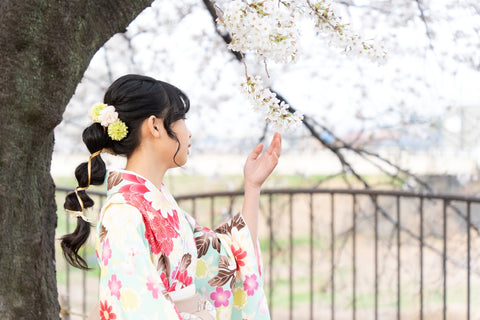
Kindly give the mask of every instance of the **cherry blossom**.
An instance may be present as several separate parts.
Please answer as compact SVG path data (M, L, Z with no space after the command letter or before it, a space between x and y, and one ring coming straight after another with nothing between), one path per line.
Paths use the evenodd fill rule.
M228 46L231 50L239 52L243 55L252 53L257 55L258 59L264 63L266 68L269 60L279 63L290 63L294 61L298 53L298 40L300 33L299 22L309 18L313 22L318 33L326 39L329 45L340 47L342 51L350 56L359 56L381 63L385 61L386 51L382 46L378 47L374 42L365 40L350 29L348 24L342 22L341 17L336 13L332 0L303 1L283 0L262 0L258 1L244 0L232 0L230 1L215 1L220 13L217 21L221 30L230 34L232 39ZM262 112L266 119L277 130L283 131L289 128L296 128L301 122L304 116L298 112L292 113L288 105L280 101L272 91L262 86L260 76L249 76L246 60L242 58L244 63L246 82L241 85L256 111Z
M242 84L243 89L244 92L255 107L257 111L261 112L264 114L266 121L269 121L275 129L283 131L288 128L295 128L302 122L303 116L299 113L290 113L288 104L281 102L272 91L262 86L260 76L255 77L247 77L246 82Z

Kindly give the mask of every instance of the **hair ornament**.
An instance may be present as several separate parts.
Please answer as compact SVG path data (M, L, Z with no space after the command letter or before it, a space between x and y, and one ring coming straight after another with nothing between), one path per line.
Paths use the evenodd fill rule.
M79 211L72 210L66 209L66 211L76 218L80 218L86 222L90 222L88 218L84 215L84 206L83 202L80 197L77 191L84 190L87 188L83 188L77 187L74 192L75 192L77 199L81 207L81 210Z
M84 204L81 198L78 193L78 191L83 191L88 189L90 185L91 181L91 163L93 158L101 154L103 150L99 150L90 155L89 159L87 164L88 178L87 186L83 187L79 186L75 188L75 192L76 196L82 210L78 211L66 209L67 212L71 213L74 217L79 218L80 218L86 222L90 222L88 218L84 215Z
M104 103L97 103L93 105L89 112L89 114L93 122L100 123L103 127L107 129L107 133L112 140L119 141L125 138L128 133L128 129L125 123L118 118L118 114L115 110L115 107Z
M72 216L76 218L80 218L86 222L90 223L90 220L85 216L83 212L79 211L68 211L67 209L68 212L72 214Z

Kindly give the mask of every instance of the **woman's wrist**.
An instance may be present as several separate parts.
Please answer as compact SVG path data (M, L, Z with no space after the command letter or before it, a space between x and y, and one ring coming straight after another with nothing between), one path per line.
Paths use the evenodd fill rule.
M247 225L250 230L251 235L252 239L256 240L257 238L258 213L259 209L260 191L260 185L252 184L245 180L244 189L244 198L242 210L242 214Z
M253 182L245 181L244 184L244 188L245 192L260 193L261 187L263 185L254 183Z

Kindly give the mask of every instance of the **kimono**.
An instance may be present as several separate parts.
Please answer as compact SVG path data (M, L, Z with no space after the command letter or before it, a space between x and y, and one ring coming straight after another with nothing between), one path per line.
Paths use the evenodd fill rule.
M177 310L176 301L198 294L200 308L214 319L270 319L263 288L263 283L258 244L253 242L246 224L240 213L235 216L214 231L201 226L190 216L179 208L175 200L162 183L160 190L146 179L135 173L123 170L109 172L107 176L107 199L101 211L97 227L96 252L101 271L99 296L100 300L100 320L115 319L199 319L195 315Z

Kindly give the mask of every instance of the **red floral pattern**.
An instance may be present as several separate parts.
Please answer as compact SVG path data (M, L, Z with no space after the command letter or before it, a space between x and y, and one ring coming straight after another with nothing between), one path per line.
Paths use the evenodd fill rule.
M168 256L173 249L173 243L172 239L178 236L179 221L177 211L173 209L173 213L165 218L160 211L154 209L151 202L146 200L144 196L145 193L150 191L145 184L146 180L138 176L123 172L122 177L124 180L132 182L121 187L119 190L123 195L127 203L138 208L142 215L146 230L145 233L145 237L149 242L153 254L158 254L162 253Z
M168 278L164 272L163 271L160 275L160 277L163 283L165 288L166 288L167 292L171 292L175 290L175 284L174 284L171 286L170 287Z
M181 283L184 285L181 287L188 286L193 283L193 278L190 276L188 276L188 271L186 270L181 271L183 272L179 272L176 270L174 270L178 272L174 272L173 277Z
M237 270L240 270L240 266L241 267L245 266L245 262L244 260L247 256L247 252L240 248L237 250L234 245L231 245L231 249L237 263Z
M110 320L117 319L117 318L116 314L112 312L112 306L108 305L108 303L106 300L102 302L100 302L100 312L99 310L101 320Z
M151 247L152 253L157 254L162 253L168 256L173 249L173 243L172 238L176 238L177 234L175 230L171 224L159 214L157 214L150 220L147 214L143 214L143 219L146 227L145 236L149 243Z

